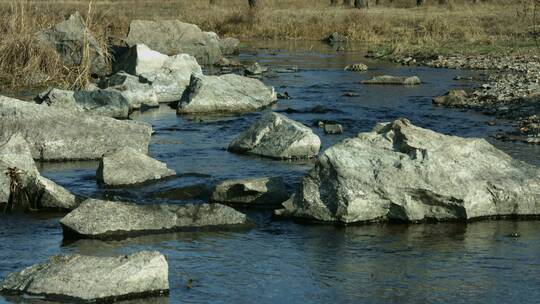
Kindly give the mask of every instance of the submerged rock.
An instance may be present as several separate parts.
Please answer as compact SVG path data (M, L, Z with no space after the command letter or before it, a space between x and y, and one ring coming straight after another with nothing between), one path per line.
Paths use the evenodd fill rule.
M289 198L283 179L279 177L274 178L260 178L233 180L227 180L220 183L216 186L210 200L214 202L251 207L276 207Z
M372 78L368 80L362 81L363 84L370 84L391 85L417 85L422 84L420 80L417 76L403 77L384 75L380 76L377 76Z
M142 80L137 76L131 75L125 72L121 71L101 80L99 84L99 88L121 92L124 97L128 102L131 110L139 109L143 107L159 107L159 101L156 93L149 82Z
M166 55L187 54L194 56L200 64L215 64L222 56L219 39L217 35L204 32L196 25L181 22L177 20L152 21L142 20L133 20L130 25L128 36L125 41L130 47L139 44L145 44L150 48Z
M228 148L229 151L239 153L254 154L267 157L279 159L291 159L308 158L316 156L320 149L321 142L318 136L309 128L300 123L274 112L268 112L263 117L232 141Z
M239 46L240 42L238 39L229 37L230 38L224 38L219 40L219 44L221 52L224 55L229 55L238 54L239 52Z
M95 115L101 115L115 118L124 119L129 118L130 109L130 105L128 101L121 92L113 90L70 91L70 90L51 89L40 94L36 99L38 103L57 108L83 112Z
M100 159L102 155L111 150L123 147L129 147L146 154L152 130L151 126L145 123L134 121L120 121L109 117L89 115L82 115L73 111L63 109L47 107L6 97L0 95L0 142L5 141L14 134L24 130L21 134L29 144L34 159L52 161Z
M38 171L32 156L29 145L23 137L19 134L15 134L5 143L0 145L0 206L5 211L15 211L13 210L26 211L59 210L69 210L73 209L78 205L78 201L75 196L65 189L52 181L41 176Z
M81 65L84 56L85 42L87 42L90 59L90 69L91 73L101 76L106 75L109 71L106 57L97 40L92 35L87 28L85 22L77 11L66 20L49 29L37 33L36 37L38 41L48 44L56 50L62 60L66 65L75 66Z
M120 238L139 235L152 234L198 229L219 229L229 227L239 227L249 225L248 217L232 208L220 204L184 205L140 205L131 203L104 201L89 199L84 202L76 209L67 215L60 221L66 238L95 238L99 239Z
M21 271L9 274L0 286L0 293L10 295L31 296L38 296L49 301L90 302L113 302L126 299L165 295L169 293L168 270L167 258L158 252L143 251L134 254L112 257L77 255L60 255L54 256L44 263L28 267Z
M450 91L445 94L446 95L439 96L434 98L433 101L434 104L442 106L455 107L465 106L468 102L467 98L468 94L463 90L450 90Z
M149 82L152 89L157 97L158 102L170 102L179 100L190 81L190 78L193 73L202 74L202 70L195 57L187 54L179 54L172 56L168 56L152 50L143 44L138 44L134 46L120 58L115 66L115 70L119 71L122 70L133 75L140 76Z
M346 66L344 70L347 71L351 71L355 72L366 71L368 70L368 66L362 63L359 63L355 64Z
M273 88L266 86L258 80L233 74L229 74L220 76L206 76L194 74L191 77L190 83L180 101L177 112L181 114L212 113L243 113L256 111L268 106L276 101L277 97Z
M125 147L106 154L103 156L96 173L98 181L110 186L131 185L159 179L175 175L175 171L167 168L167 165L129 147Z
M502 216L524 216L540 214L540 170L533 166L514 159L494 147L483 139L463 138L441 134L414 126L405 118L393 122L377 125L372 132L362 133L356 137L345 140L326 150L318 160L316 166L303 178L300 189L292 199L284 203L285 209L277 214L310 219L315 221L348 223L378 221L399 221L414 222L426 220L446 221L451 220L469 220L478 218Z

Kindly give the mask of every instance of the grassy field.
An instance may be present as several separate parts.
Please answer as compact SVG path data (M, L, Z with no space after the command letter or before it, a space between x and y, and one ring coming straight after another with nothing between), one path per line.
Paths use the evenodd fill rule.
M540 0L485 0L473 5L471 0L451 0L449 5L438 5L436 0L428 0L428 6L415 7L416 0L381 0L379 5L366 10L355 9L345 6L330 6L330 0L260 0L264 4L256 10L249 10L246 0L216 0L213 6L206 0L117 0L113 1L51 0L0 0L0 82L3 88L18 88L28 83L29 75L38 72L48 75L46 83L65 87L81 85L83 67L64 67L53 52L31 42L35 32L53 25L77 9L87 20L89 28L103 45L113 42L120 42L127 33L130 21L134 19L177 19L199 25L202 29L215 32L223 36L232 36L247 39L278 39L321 40L334 31L348 36L349 40L359 42L371 48L383 48L393 53L442 54L517 53L538 52L540 24Z

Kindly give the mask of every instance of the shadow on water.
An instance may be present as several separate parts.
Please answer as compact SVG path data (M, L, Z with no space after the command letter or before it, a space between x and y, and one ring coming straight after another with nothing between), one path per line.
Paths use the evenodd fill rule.
M171 294L167 299L145 300L136 303L306 303L405 303L444 302L467 303L534 302L540 297L538 273L540 269L540 221L490 221L467 224L371 225L352 227L303 226L290 222L271 222L265 214L255 215L259 227L246 231L182 233L147 236L112 242L84 240L62 246L62 232L56 216L2 216L0 234L0 276L47 259L50 255L62 253L119 254L142 250L159 250L167 256L170 268ZM262 81L291 96L290 100L281 100L268 110L278 111L311 127L321 137L323 150L343 139L371 129L378 122L407 117L415 124L448 134L470 137L483 137L518 159L540 165L540 147L494 140L490 136L509 126L506 121L496 121L479 113L433 107L431 98L453 88L472 87L476 82L453 81L455 76L479 76L477 72L399 66L365 59L362 52L348 50L337 52L329 46L312 42L305 43L252 42L250 47L238 57L244 63L257 61L275 70L298 67L295 73L270 72ZM132 188L112 189L101 187L94 181L97 162L51 163L39 166L42 173L80 196L103 197L147 203L181 203L205 201L212 186L223 179L269 176L283 176L290 189L294 189L303 175L313 166L313 161L289 162L235 154L225 151L230 141L265 112L230 117L181 117L167 105L134 115L133 119L150 122L155 131L151 141L150 154L178 172L176 178ZM380 74L417 75L426 83L413 87L363 86L360 81ZM327 135L314 125L320 120L340 122L345 127L344 135ZM342 71L346 64L366 62L371 70L359 73ZM185 288L189 280L193 281L193 289ZM508 237L517 231L519 238ZM354 92L353 96L342 96L347 92Z

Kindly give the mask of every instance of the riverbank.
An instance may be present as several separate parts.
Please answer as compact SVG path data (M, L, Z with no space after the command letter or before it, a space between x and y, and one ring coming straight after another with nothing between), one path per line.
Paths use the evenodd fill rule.
M434 98L434 103L441 106L471 109L478 110L485 114L512 121L514 131L500 133L495 136L500 140L520 141L532 144L540 144L540 57L536 55L516 55L512 56L498 55L456 56L418 59L411 57L390 56L393 61L405 64L418 64L430 67L443 68L477 70L485 70L485 77L480 79L483 83L475 88L464 91L460 90L452 90L444 96ZM455 80L473 80L459 77Z
M321 40L336 32L342 35L348 42L362 44L374 49L384 49L386 53L401 55L412 53L424 56L496 54L529 54L537 49L538 30L536 26L539 17L535 15L532 1L491 1L471 6L470 1L454 1L448 6L433 5L417 8L412 1L381 1L381 6L373 6L368 10L361 10L343 6L329 6L329 1L323 0L312 1L300 0L283 1L269 0L259 10L249 10L245 0L219 1L213 6L207 1L159 1L160 5L146 1L95 1L90 4L86 1L13 1L0 1L0 32L3 38L0 49L0 81L3 87L19 90L23 87L51 84L62 87L79 86L85 71L84 67L65 66L48 48L32 43L35 32L51 27L75 11L80 11L92 34L102 46L121 44L129 29L130 22L135 19L163 20L176 19L199 25L203 30L215 32L221 36L263 40Z

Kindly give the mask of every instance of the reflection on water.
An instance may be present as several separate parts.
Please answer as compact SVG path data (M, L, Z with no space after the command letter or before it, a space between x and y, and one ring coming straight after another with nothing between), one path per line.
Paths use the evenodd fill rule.
M57 215L25 216L21 215L3 216L0 220L0 276L47 259L51 255L61 253L112 255L142 250L159 250L167 256L170 266L171 294L169 298L138 301L142 303L398 303L448 302L464 303L535 302L540 297L538 273L540 269L540 221L491 221L467 224L373 225L342 228L330 226L304 226L289 222L272 222L267 214L249 213L259 224L257 228L245 231L182 233L147 236L112 242L91 240L63 243ZM476 85L452 80L457 75L478 75L474 72L399 66L366 60L356 51L335 52L331 47L316 43L270 44L255 43L239 57L242 62L258 61L270 67L298 67L297 73L272 73L262 80L280 92L287 91L293 99L280 101L272 109L310 126L321 138L324 149L343 139L371 129L377 122L406 117L416 124L445 133L463 136L483 136L514 157L540 166L540 147L492 140L490 136L509 126L506 121L497 121L495 126L487 124L494 119L474 112L432 107L431 98L453 88ZM108 189L95 184L96 162L80 162L43 164L40 168L43 174L82 196L103 197L147 203L180 203L206 201L209 187L224 179L283 175L290 191L294 189L303 174L313 166L313 161L293 162L272 160L229 153L225 149L231 140L263 114L259 113L224 117L180 117L167 105L132 116L133 118L151 123L154 129L150 150L152 156L165 162L179 173L178 177L133 188ZM361 86L361 80L380 74L417 75L426 83L416 87ZM320 120L339 121L345 128L344 135L326 135L314 125ZM364 73L343 72L343 66L356 62L366 62L371 69ZM358 96L344 97L344 92L355 92ZM187 280L193 280L193 289L186 288ZM517 231L519 238L508 237Z

